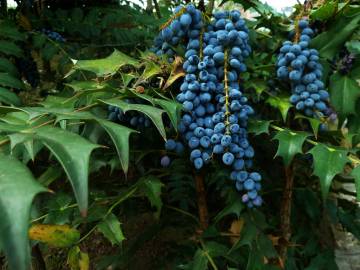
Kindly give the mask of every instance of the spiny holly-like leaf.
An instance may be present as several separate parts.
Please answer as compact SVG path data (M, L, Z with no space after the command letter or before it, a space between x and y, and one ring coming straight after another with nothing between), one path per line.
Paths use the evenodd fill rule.
M137 83L137 84L141 82L146 81L154 76L161 74L163 72L160 66L156 63L152 61L147 61L145 65L145 68L142 75L140 77Z
M86 215L88 203L88 180L89 160L91 152L98 146L89 142L89 141L76 134L56 127L44 126L36 130L36 137L51 151L61 164L65 171L71 183L82 215Z
M18 71L16 67L10 60L6 58L1 58L0 56L0 72L5 72L12 75L19 76Z
M5 88L0 87L0 102L10 105L18 106L22 103L21 102L19 98L16 94L9 90Z
M325 31L314 38L311 43L311 46L319 50L320 55L330 60L333 58L346 41L358 27L358 23L360 20L360 15L356 12L355 15L349 16L343 16L339 17L335 20L332 20L332 25L330 25L329 31Z
M218 213L214 219L215 223L219 222L222 218L228 215L232 214L236 215L237 218L239 218L240 214L244 207L244 205L241 200L240 198L237 199L232 202L232 203L227 205L223 210Z
M73 89L78 92L83 91L100 91L105 89L108 85L106 82L88 81L73 81L73 82L65 84Z
M347 152L343 150L338 150L319 143L313 148L308 152L313 155L314 165L314 174L320 178L320 182L322 194L324 200L326 199L333 179L335 175L342 172L344 168L344 166L349 160L347 156Z
M360 87L358 83L353 79L347 76L342 76L337 73L330 77L330 84L331 102L339 113L344 116L351 114L355 114L355 107L357 99L360 97Z
M106 104L118 107L124 111L125 112L134 110L142 113L149 117L157 128L164 139L166 140L166 133L163 122L162 118L162 114L166 111L151 106L142 104L130 104L116 98L112 98L114 99L103 100L99 100L102 102Z
M277 132L277 133L274 138L275 139L279 141L279 144L277 152L275 156L280 156L283 158L285 165L289 165L293 158L297 153L302 153L302 147L304 142L309 135L309 134L302 132L295 132L288 130L284 130Z
M134 130L106 120L98 120L99 124L104 128L111 138L116 148L121 164L125 174L127 174L129 163L129 138L131 134L131 133L138 132Z
M104 234L104 235L111 243L113 245L115 244L120 245L125 238L122 231L120 226L121 224L118 219L115 215L111 213L97 225L98 230L102 233Z
M178 126L179 118L182 107L178 102L172 100L168 100L162 99L153 98L153 102L157 105L161 107L162 109L166 111L170 119L175 130L177 130Z
M50 246L55 247L69 247L77 243L80 238L80 233L77 229L72 228L68 225L61 225L41 224L37 224L32 226L29 230L29 239L39 241L45 243Z
M316 138L317 138L318 133L319 129L319 125L320 126L322 122L319 119L308 117L299 114L295 116L295 119L305 119L309 122L312 129Z
M292 105L290 104L289 99L288 97L282 97L270 96L266 101L266 103L270 104L273 107L279 109L280 112L285 123L287 116L288 112Z
M95 73L98 77L102 77L112 75L116 73L122 66L129 65L135 66L138 65L138 61L117 50L115 50L112 54L107 57L102 59L88 60L72 60L74 64L73 70L84 70L89 71Z
M30 266L30 253L28 238L28 227L31 207L33 199L37 193L46 191L47 190L37 183L30 171L27 167L15 158L0 153L0 214L1 218L0 227L0 244L9 261L9 269L24 270L28 270Z
M161 216L160 215L161 209L163 204L161 198L161 190L163 186L163 185L159 179L155 177L150 175L141 179L139 183L139 187L140 189L145 195L149 200L152 206L153 206L157 209L156 214L157 217Z
M315 20L326 20L333 16L336 11L337 7L337 2L327 2L329 3L325 3L322 5L317 9L311 12L310 17Z
M0 72L0 85L1 85L5 87L13 88L18 89L24 89L24 86L22 82L16 78L11 75L7 73Z
M355 181L356 190L357 196L357 200L360 201L360 165L357 166L357 167L352 170L351 175L352 176L354 177Z
M13 42L2 40L0 40L0 52L7 55L19 57L23 56L23 52L20 48L19 46L18 46Z
M272 121L257 120L253 120L253 119L249 121L248 130L249 133L254 133L255 135L259 135L263 133L269 134L269 127Z

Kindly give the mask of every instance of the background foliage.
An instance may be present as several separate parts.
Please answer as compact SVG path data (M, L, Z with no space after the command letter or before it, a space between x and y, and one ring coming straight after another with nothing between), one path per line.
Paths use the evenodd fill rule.
M256 168L262 173L264 180L263 194L265 205L258 210L245 209L228 176L228 171L214 162L199 174L195 174L187 157L170 153L173 159L169 168L160 168L160 158L164 153L163 147L164 139L177 137L169 128L171 122L176 127L182 107L174 100L182 77L181 57L171 64L147 51L160 26L168 20L176 3L150 1L145 8L123 1L19 1L16 9L6 10L6 1L1 1L0 40L0 238L0 264L5 269L28 269L30 261L36 269L113 269L337 269L335 251L341 247L338 234L348 232L356 239L360 236L359 209L356 197L360 197L359 145L360 141L360 59L360 1L313 1L307 13L318 33L312 44L319 52L326 71L325 81L330 91L332 104L339 115L339 122L331 124L329 131L319 131L320 121L297 115L289 102L290 88L275 78L275 60L281 43L288 38L292 20L305 8L297 4L293 15L287 17L256 1L221 2L219 8L241 8L253 15L247 18L253 51L247 62L248 72L242 77L246 92L257 114L251 122L251 139L256 151ZM118 107L125 111L141 111L152 121L151 128L136 128L107 120L107 105ZM205 208L209 212L205 221L198 216ZM131 104L123 101L134 97L140 102ZM49 35L45 30L59 33L61 38ZM205 186L205 191L198 186L200 176Z

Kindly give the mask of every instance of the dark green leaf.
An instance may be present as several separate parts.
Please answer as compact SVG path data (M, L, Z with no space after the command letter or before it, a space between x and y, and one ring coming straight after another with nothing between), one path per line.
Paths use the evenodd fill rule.
M313 149L308 152L313 155L314 163L314 174L320 178L320 182L322 194L324 200L326 199L333 179L335 175L342 172L344 168L344 166L349 160L347 157L347 152L342 150L338 150L319 143Z
M9 90L4 88L0 87L0 102L10 105L18 106L22 103L21 102L19 98L16 94Z
M13 42L6 41L4 40L0 40L0 52L6 55L14 56L19 57L23 56L23 51Z
M157 128L164 139L166 139L166 133L163 122L162 117L163 112L164 114L164 110L159 109L148 105L140 104L130 104L116 98L112 98L114 99L103 100L99 100L102 102L106 104L121 108L124 112L131 111L133 110L138 111L144 114L149 117Z
M88 180L89 160L91 152L98 146L90 142L78 135L56 127L45 126L37 129L36 137L47 147L48 147L61 164L65 171L72 185L80 210L83 215L86 215L88 200Z
M332 105L334 105L336 109L342 116L346 116L350 114L355 114L355 105L357 100L360 96L360 87L358 83L353 79L347 76L342 76L337 73L330 77L330 85L329 85L331 97L331 101Z
M7 87L19 89L24 89L24 87L23 83L16 78L7 73L0 72L0 85Z
M270 96L266 101L266 103L270 104L273 107L278 109L281 113L282 117L285 123L287 116L288 112L292 105L290 104L289 99L288 97L282 97Z
M122 231L120 226L121 224L118 219L115 215L111 213L97 225L98 230L102 233L103 233L106 238L110 241L112 245L117 244L115 245L120 245L125 238Z
M139 187L141 191L142 191L149 200L152 206L153 206L157 209L156 214L157 217L159 217L163 203L162 204L161 194L161 190L163 186L163 185L159 179L154 176L150 175L149 176L142 178L140 182L139 183Z
M112 54L107 57L102 59L88 60L73 60L74 65L73 70L84 70L94 72L98 77L102 77L112 75L116 73L122 66L129 65L135 66L138 65L138 61L117 50L115 50Z
M0 213L1 217L0 228L0 245L8 258L9 264L9 269L24 270L28 270L30 266L30 252L28 238L28 230L31 205L35 195L46 190L40 185L36 181L28 168L19 161L10 156L6 156L0 153Z
M311 43L311 46L319 50L320 55L330 60L332 60L346 41L358 27L358 23L360 20L360 14L356 14L353 16L342 16L337 19L332 21L332 25L330 25L329 31L325 31L314 38Z
M259 135L263 133L269 134L269 127L272 121L258 120L250 120L248 126L248 132L250 133L254 133L255 135Z
M283 131L278 131L274 138L275 139L279 141L279 144L276 156L281 156L283 159L286 166L288 166L291 162L294 156L298 153L302 153L302 146L304 142L309 135L309 134L301 132L295 132L288 130L281 130Z

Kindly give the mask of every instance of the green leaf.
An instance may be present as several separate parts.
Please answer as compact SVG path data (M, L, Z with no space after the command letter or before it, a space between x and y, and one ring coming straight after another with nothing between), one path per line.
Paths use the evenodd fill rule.
M321 56L330 60L335 56L343 45L349 38L352 34L358 27L358 24L360 20L360 16L358 13L353 16L343 16L337 17L337 19L332 21L332 25L330 25L329 31L325 31L314 38L311 43L311 47L317 48Z
M288 97L281 97L271 96L266 100L266 104L267 103L273 107L279 109L279 112L280 110L284 123L286 120L288 112L292 105L290 104L289 99Z
M114 99L103 100L99 100L102 102L106 104L118 107L124 111L124 113L128 111L132 111L133 110L138 111L144 114L150 118L159 131L162 137L166 140L166 132L163 123L162 119L162 115L165 111L148 105L140 104L130 104L116 98L112 98Z
M191 269L194 270L207 270L208 268L208 258L206 252L199 248L196 252L193 259L193 264Z
M351 173L351 176L353 176L355 180L356 191L357 195L357 200L360 201L360 165L359 165L353 169Z
M309 122L315 136L317 139L319 129L319 125L320 126L322 122L318 119L309 117L299 114L298 113L295 117L295 119L305 119Z
M0 227L0 244L9 261L9 269L24 270L28 270L30 266L30 252L28 238L28 227L32 202L36 194L47 190L38 184L28 168L19 161L10 156L6 156L0 153L0 214L1 218Z
M244 206L240 198L239 196L239 198L235 200L230 204L229 204L217 214L213 221L216 223L218 223L222 218L231 214L235 214L238 219L240 215L240 214L244 207Z
M118 219L115 215L111 213L110 215L109 215L97 225L98 230L110 241L113 246L115 244L120 245L125 238L122 231L120 226L121 224Z
M100 91L105 89L108 85L106 82L90 81L73 81L73 82L65 84L73 89L77 92L84 91Z
M286 130L278 131L277 133L274 138L274 139L279 141L279 144L277 152L275 156L279 156L283 158L285 165L288 166L291 162L294 156L298 153L302 153L302 146L304 142L309 135L309 134L302 132L295 132L288 130L284 129Z
M78 135L56 127L45 126L37 129L36 137L51 151L61 164L65 171L71 183L82 215L86 215L88 203L88 180L89 160L91 152L99 146L91 143L85 139Z
M313 155L314 165L314 174L320 178L320 182L322 194L324 200L326 199L333 179L335 175L343 171L345 164L350 161L347 157L347 152L342 150L338 150L319 143L312 149L308 152Z
M0 87L0 102L5 103L9 105L20 106L21 104L21 102L19 98L16 94L9 90L4 88Z
M160 74L163 72L160 66L156 63L152 61L147 61L145 65L145 68L142 74L138 80L137 84L141 82L146 81L152 77Z
M139 187L140 189L145 195L149 200L152 206L153 206L157 209L156 213L157 219L160 215L161 209L163 204L161 198L161 190L163 186L163 185L159 179L154 176L150 175L149 176L143 177L139 183Z
M356 54L360 54L360 41L356 40L352 40L348 42L347 41L346 46L347 50L351 53Z
M159 105L162 109L166 111L170 119L175 130L177 130L178 126L179 119L181 110L182 110L182 105L177 102L172 100L168 100L153 98L153 102L157 105Z
M249 122L248 127L248 132L250 133L254 133L255 135L259 135L263 133L269 134L269 127L272 121L259 120L255 120L251 119Z
M327 2L326 4L326 2L317 9L311 12L310 17L315 20L319 20L323 21L327 20L333 16L337 9L337 2L334 2L331 1Z
M111 138L116 148L121 164L125 174L127 174L129 163L129 138L132 132L138 132L134 130L117 124L109 121L103 120L98 120L99 124L104 128Z
M138 61L117 50L115 50L112 54L107 57L102 59L88 60L72 60L74 64L73 70L84 70L89 71L95 73L98 77L102 77L106 76L113 75L123 66L128 65L134 66L138 65Z
M7 73L0 72L0 85L7 87L19 89L24 89L24 86L22 82L16 78Z
M26 37L23 33L19 32L17 25L7 22L3 23L1 23L0 28L0 36L11 39L15 40L20 41L24 40Z
M344 117L350 114L355 114L355 109L356 102L360 95L360 87L358 83L353 79L347 76L342 76L337 73L330 77L330 85L329 85L331 97L331 102L338 112Z
M0 58L0 72L5 72L9 74L17 76L18 75L18 71L16 67L9 59L5 58Z
M0 40L0 53L2 53L6 55L12 56L21 57L23 56L23 52L20 47L19 47L13 42L6 41L4 40Z

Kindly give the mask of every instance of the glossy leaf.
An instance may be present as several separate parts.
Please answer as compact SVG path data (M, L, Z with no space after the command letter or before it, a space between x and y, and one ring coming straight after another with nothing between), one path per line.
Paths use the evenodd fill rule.
M162 117L163 112L164 114L164 110L159 109L148 105L138 104L130 104L116 98L112 98L114 99L103 100L99 100L102 102L106 104L121 108L124 112L136 110L144 114L149 117L157 128L164 139L166 139L166 133L163 122Z
M0 102L3 103L10 105L18 106L22 103L21 102L19 98L16 94L9 90L5 88L0 87Z
M7 73L0 72L0 85L6 87L18 89L23 89L24 87L23 83L16 78L11 75Z
M259 135L264 133L269 134L269 127L271 123L271 121L258 120L254 120L252 118L249 122L248 127L248 132L250 133L254 133L255 135Z
M111 138L116 148L121 164L125 174L127 174L129 163L129 140L131 133L138 132L134 130L109 121L103 120L98 120L99 124L104 128Z
M280 112L282 116L284 123L286 120L288 112L292 105L290 104L289 99L288 97L282 97L270 96L266 101L266 103L270 104L272 107L277 108Z
M98 146L89 142L87 140L76 134L56 127L45 126L37 129L36 137L51 151L61 164L65 171L71 183L82 215L86 215L88 203L88 175L90 154Z
M112 245L117 244L115 245L120 245L125 238L121 229L121 224L118 219L115 215L111 213L111 214L106 217L97 225L98 230L110 241Z
M139 187L140 189L145 195L149 200L152 206L156 207L156 216L159 217L163 205L161 197L161 190L163 186L163 185L159 179L155 177L150 175L151 176L144 177L139 183Z
M342 76L337 73L330 77L330 83L329 88L330 86L331 101L332 105L334 105L337 111L343 116L351 114L355 114L355 107L357 99L360 97L360 87L358 83L353 79L347 76Z
M279 156L283 158L285 165L288 166L291 162L294 156L298 153L302 153L302 147L304 142L309 135L309 134L301 132L295 132L288 130L281 130L283 131L278 131L274 138L274 139L279 141L279 144L277 152L275 156Z
M314 162L314 174L320 178L320 182L322 195L324 200L326 199L333 179L335 175L342 172L344 168L344 166L349 160L347 157L347 152L342 150L338 150L327 146L322 144L318 144L308 152L312 154Z
M122 66L129 65L135 66L138 65L138 61L117 50L115 50L112 54L107 57L102 59L88 60L72 60L74 64L73 70L84 70L89 71L95 73L98 77L102 77L112 75L116 73Z
M33 199L38 194L47 190L37 183L30 171L24 164L12 157L0 153L0 214L1 218L0 227L0 244L9 261L9 268L19 270L28 270L30 265L30 252L28 238L28 227L30 215L30 211Z
M352 34L358 27L358 23L360 20L360 16L357 12L354 16L342 16L338 19L332 21L332 25L330 25L329 31L325 31L314 38L311 43L311 46L319 50L320 55L330 60L332 60L345 42Z

